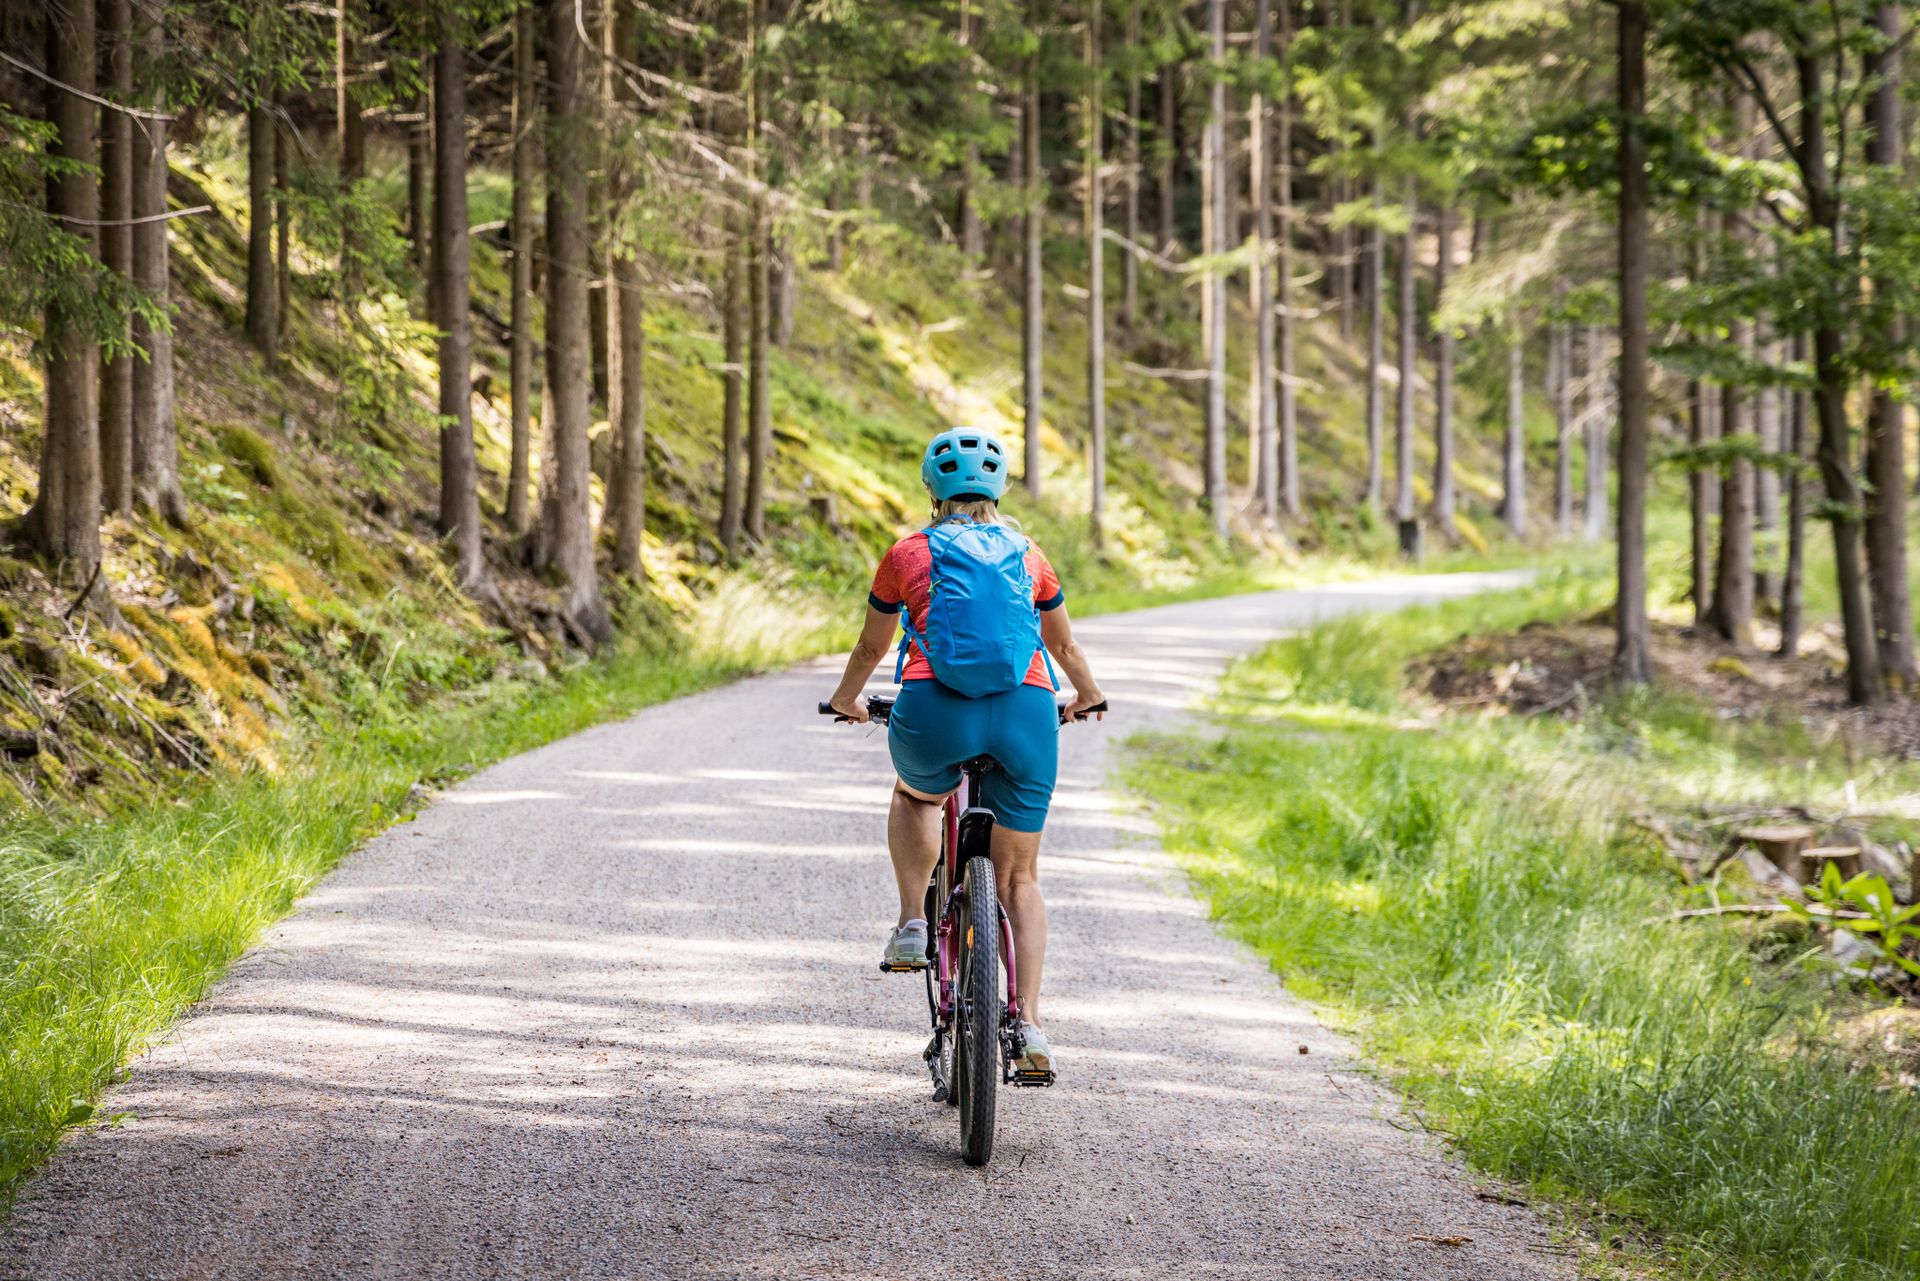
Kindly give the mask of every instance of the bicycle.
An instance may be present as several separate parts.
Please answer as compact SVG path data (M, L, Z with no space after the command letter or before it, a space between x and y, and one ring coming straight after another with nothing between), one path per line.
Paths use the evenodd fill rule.
M997 1086L1044 1087L1055 1084L1054 1072L1021 1070L1013 1066L1024 1056L1016 961L1009 918L999 902L990 850L995 814L976 802L983 774L999 767L990 756L980 756L962 763L960 787L943 803L942 850L926 892L924 915L929 924L930 962L923 967L881 965L882 972L924 971L933 1037L922 1053L933 1082L933 1100L957 1106L962 1136L962 1156L969 1166L983 1166L991 1159ZM867 697L868 714L875 723L888 724L895 700L884 696ZM818 711L839 721L849 720L823 701ZM1001 1001L996 980L1004 961L1006 998ZM1109 709L1104 701L1081 712L1074 720ZM1058 709L1062 725L1070 720L1065 704Z

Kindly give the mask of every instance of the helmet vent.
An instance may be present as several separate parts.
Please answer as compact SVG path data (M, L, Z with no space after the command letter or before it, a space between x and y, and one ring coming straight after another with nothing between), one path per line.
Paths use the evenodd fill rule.
M982 461L980 465L982 471L989 473L997 471L1000 465L996 460L988 459Z
M961 449L966 450L976 450L980 448L980 440L976 437L962 437L959 442Z
M952 474L958 471L959 465L956 460L948 459L937 464L938 470L943 474Z

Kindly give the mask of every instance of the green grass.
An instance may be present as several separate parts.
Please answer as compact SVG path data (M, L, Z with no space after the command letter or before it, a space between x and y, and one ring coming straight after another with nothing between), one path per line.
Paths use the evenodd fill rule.
M1708 922L1648 923L1675 906L1682 887L1633 828L1613 821L1636 803L1759 795L1835 808L1846 771L1779 726L1725 722L1681 696L1652 694L1604 704L1580 722L1467 718L1413 722L1400 693L1406 658L1460 635L1585 613L1607 597L1604 577L1562 574L1529 591L1380 618L1340 620L1275 645L1231 674L1220 705L1225 734L1140 742L1131 771L1218 917L1271 961L1292 987L1344 1022L1474 1164L1626 1225L1634 1252L1675 1276L1892 1281L1920 1275L1920 1103L1908 1091L1882 1092L1823 1047L1831 996L1790 929ZM1896 769L1870 784L1881 795L1914 787L1912 770Z

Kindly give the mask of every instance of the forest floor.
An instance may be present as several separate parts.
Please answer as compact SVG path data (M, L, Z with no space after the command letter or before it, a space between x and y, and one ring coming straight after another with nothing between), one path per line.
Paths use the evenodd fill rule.
M1753 647L1736 647L1707 628L1664 622L1653 626L1653 658L1657 683L1672 695L1696 699L1722 719L1765 722L1803 730L1815 751L1834 750L1853 760L1886 755L1910 760L1920 755L1920 702L1895 698L1868 709L1849 705L1844 680L1844 655L1836 623L1824 626L1802 641L1799 655L1791 662L1777 657L1778 629L1763 624ZM1454 713L1475 711L1580 720L1607 697L1614 638L1610 617L1603 615L1560 623L1537 621L1511 633L1474 635L1416 662L1410 672L1413 687Z
M1913 1014L1878 985L1842 972L1828 931L1785 914L1705 915L1757 894L1742 861L1677 861L1662 821L1789 809L1848 827L1890 850L1915 843L1920 767L1882 748L1902 745L1901 724L1840 710L1819 648L1791 665L1731 652L1666 625L1659 630L1660 685L1626 695L1605 688L1604 574L1549 574L1521 591L1386 617L1336 620L1271 646L1231 670L1204 730L1142 739L1129 776L1224 926L1254 947L1416 1101L1426 1125L1483 1171L1521 1182L1588 1219L1626 1272L1678 1278L1901 1281L1920 1273L1920 1111Z

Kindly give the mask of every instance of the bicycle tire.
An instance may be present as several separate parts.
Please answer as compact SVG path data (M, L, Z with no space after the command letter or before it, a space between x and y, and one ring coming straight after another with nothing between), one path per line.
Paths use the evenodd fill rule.
M966 895L959 946L960 968L955 1026L954 1083L958 1099L964 1161L971 1166L983 1166L990 1160L994 1138L996 1093L1001 1073L999 915L993 865L987 856L977 855L967 860L963 873Z

